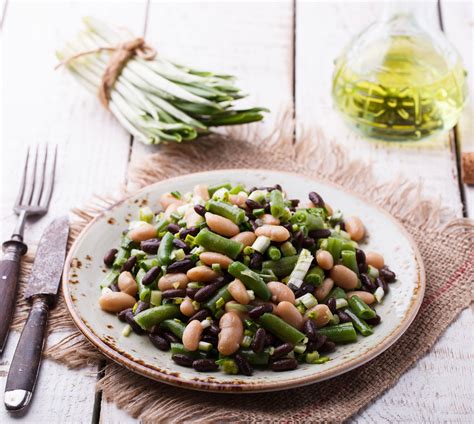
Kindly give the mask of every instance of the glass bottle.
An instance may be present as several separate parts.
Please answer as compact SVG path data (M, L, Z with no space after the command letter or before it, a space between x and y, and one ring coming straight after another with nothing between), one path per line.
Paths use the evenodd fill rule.
M345 118L364 135L375 138L392 141L417 140L451 128L457 123L467 96L466 74L460 56L441 31L428 25L421 18L426 12L426 7L435 7L434 3L408 2L393 1L388 4L383 18L369 26L352 41L336 61L332 91L335 104ZM415 13L420 4L424 8Z

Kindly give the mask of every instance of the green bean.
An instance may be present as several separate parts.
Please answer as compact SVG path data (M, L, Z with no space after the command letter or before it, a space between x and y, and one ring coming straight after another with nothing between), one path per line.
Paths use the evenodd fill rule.
M358 275L359 275L358 265L357 263L355 251L347 250L342 250L341 253L342 260L342 264L353 271Z
M234 375L239 373L239 369L237 364L234 359L230 358L222 358L215 362L219 365L220 365L221 369L225 374L229 374Z
M324 302L331 298L338 299L347 299L347 297L346 293L342 288L338 287L334 287L329 293L323 301Z
M275 189L270 192L270 211L271 215L278 218L284 213L285 209L285 205L282 193L280 190Z
M130 256L130 250L127 246L127 248L121 246L117 253L115 259L113 263L113 268L118 269L120 269L125 263Z
M341 254L342 246L342 240L334 237L329 237L327 240L327 249L331 254L333 257L335 264L339 259Z
M256 353L251 350L241 350L240 352L248 362L252 365L267 365L269 361L269 356L270 356L268 352L263 351L259 353Z
M209 196L213 197L212 196L213 194L220 189L224 188L228 190L231 190L232 186L229 182L225 182L227 183L223 183L214 185L208 187Z
M238 225L245 221L245 214L244 210L236 206L220 201L210 200L206 202L206 208L209 212L225 217L233 222Z
M345 323L332 326L328 326L324 327L318 329L318 333L327 337L331 341L338 343L344 343L353 342L357 341L357 335L355 331L354 327L352 323Z
M175 335L181 339L182 339L183 333L186 327L186 326L183 322L178 319L167 319L162 322L160 326L165 329L168 330Z
M171 232L166 232L162 239L157 252L157 257L158 261L161 266L165 265L169 265L172 261L170 256L172 250L174 237Z
M229 192L231 194L237 194L241 192L246 192L246 191L245 187L241 184L240 183L231 188L233 189L231 189Z
M295 256L290 256L284 257L277 261L264 261L262 265L262 270L266 271L267 270L271 271L278 277L282 277L286 276L290 274L294 268L298 260L298 255L293 255Z
M179 309L176 305L172 304L166 304L147 309L141 312L134 317L135 322L142 328L146 330L151 329L154 325L158 325L166 319L175 318L180 315Z
M150 286L145 286L142 282L143 278L146 273L145 269L140 269L137 274L135 278L138 286L138 292L139 300L144 301L142 302L147 302L150 300L153 284Z
M294 345L301 342L305 339L305 335L298 330L287 323L277 316L271 313L265 313L256 321L264 328L282 340L286 342L292 343Z
M204 303L201 305L205 308L209 309L213 315L215 315L218 308L217 307L217 303L221 298L226 302L230 301L233 298L228 290L228 284L227 284L218 291L217 293Z
M324 221L322 217L309 212L306 210L297 210L294 214L290 219L291 223L306 227L307 231L312 231L316 229L324 229L325 227Z
M352 310L346 309L343 311L350 317L355 328L365 337L370 335L374 333L371 327L362 319L357 316Z
M319 287L322 283L325 277L324 270L318 266L315 266L311 268L310 269L306 275L304 281L309 284Z
M247 288L254 291L255 295L259 297L264 300L269 300L271 297L271 293L261 276L249 268L241 262L235 261L228 267L228 271L233 277L237 278L242 281Z
M234 259L239 255L242 250L244 246L242 243L232 240L226 238L214 233L210 231L206 228L203 228L198 234L195 238L195 243L201 246L210 251L221 253Z
M297 254L297 251L290 241L288 241L284 243L280 246L281 253L282 251L283 256L287 257L288 256L292 256Z
M160 221L159 219L155 225L155 227L158 235L159 234L165 232L169 223L167 219L165 218L161 218Z
M267 252L271 260L279 260L281 257L281 253L279 249L275 246L270 246Z
M350 308L358 318L365 319L370 319L376 317L376 312L367 305L361 298L355 295L348 298L348 303Z
M136 246L136 243L127 236L126 234L122 236L121 240L120 247L130 250L133 246Z
M139 267L144 270L147 271L156 266L159 266L159 262L158 259L154 258L150 259L146 259L139 261Z
M202 351L194 351L192 352L185 349L183 344L181 343L171 343L170 346L172 355L177 354L181 354L189 356L193 358L207 358L207 353Z
M342 243L341 249L343 250L347 250L355 252L356 246L356 242L352 241L353 240L347 241L349 240L343 240Z
M120 273L118 270L110 270L105 276L100 284L100 288L102 289L103 288L108 287L116 282Z

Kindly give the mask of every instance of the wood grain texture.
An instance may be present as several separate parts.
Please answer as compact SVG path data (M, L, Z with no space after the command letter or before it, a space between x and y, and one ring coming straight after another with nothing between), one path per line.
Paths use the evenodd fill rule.
M445 0L441 2L441 7L444 29L447 36L461 54L467 74L468 86L470 90L466 105L457 128L457 136L459 147L461 152L474 151L474 102L473 98L474 80L474 48L473 44L474 36L474 3L471 1L461 1ZM466 204L466 208L468 216L474 217L474 186L470 186L464 185L464 191Z
M180 63L195 67L238 76L237 85L250 96L236 103L236 107L263 106L271 109L271 113L266 115L265 120L251 125L258 128L260 133L269 134L278 122L279 114L292 109L293 100L293 5L291 0L284 0L275 2L261 1L256 2L240 1L182 1L178 2L166 1L152 1L149 10L146 38L160 53ZM133 143L132 161L137 161L146 154L155 151L160 146L145 146L140 143Z
M44 228L51 219L89 201L94 194L108 194L124 182L129 156L130 137L107 111L65 71L53 71L57 61L53 52L80 29L82 15L92 15L125 25L138 33L143 29L146 5L145 1L123 2L95 2L72 1L64 2L50 1L46 2L10 2L2 32L3 51L2 62L3 79L2 100L1 204L0 209L2 239L9 237L16 219L11 209L19 186L22 165L27 144L45 142L58 144L58 165L55 190L48 215L39 221L31 221L26 230L26 242L32 244L39 239ZM46 360L42 366L35 399L23 420L27 422L59 422L90 422L93 413L97 365L78 371L71 371L62 365ZM4 387L6 374L18 336L15 332L10 337L6 352L2 358L2 371L0 375L0 387ZM0 423L18 421L8 415L2 406L0 410ZM55 333L49 341L61 339Z

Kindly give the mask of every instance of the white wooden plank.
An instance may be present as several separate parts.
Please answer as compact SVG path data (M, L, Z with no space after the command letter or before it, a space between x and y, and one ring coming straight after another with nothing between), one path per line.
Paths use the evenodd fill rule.
M296 118L306 126L320 130L325 136L346 147L353 159L373 160L375 173L380 180L393 180L400 174L415 180L422 180L426 188L426 192L442 199L444 203L452 208L454 214L459 216L462 209L456 179L456 171L450 150L449 137L445 134L428 143L404 145L384 143L364 140L348 128L334 108L330 92L335 60L352 38L371 22L379 17L383 9L383 2L360 2L335 0L331 2L327 1L297 1L296 38ZM423 3L432 25L436 25L436 1L430 0Z
M46 360L42 363L34 395L29 408L26 412L14 413L7 412L2 403L0 407L0 422L4 424L17 422L44 423L57 424L68 423L83 423L90 422L93 409L93 401L95 393L96 367L87 367L80 370L71 370L50 360ZM5 353L0 364L0 390L2 400L7 375L11 359L20 334L15 332L10 336ZM49 337L48 344L57 342L67 335L67 332L59 332Z
M88 94L64 71L53 71L56 62L54 51L80 28L82 16L89 14L128 26L139 34L144 28L146 1L125 2L116 0L112 2L54 1L37 3L31 2L10 2L2 33L3 41L3 74L2 105L3 109L1 167L1 239L7 238L15 223L15 217L11 210L18 188L25 147L30 143L42 142L57 143L59 147L56 186L48 216L37 222L32 222L27 226L26 243L35 243L45 226L52 218L88 201L94 193L107 194L124 182L128 161L130 137L100 105L98 101ZM95 375L91 370L70 371L62 365L47 360L42 370L38 389L41 393L24 419L32 422L35 416L39 422L90 422L94 403ZM10 363L17 335L13 334L10 339L8 352L3 356L4 364ZM6 373L0 374L0 385L4 384ZM0 422L5 422L6 413L2 410Z
M360 138L347 128L333 107L330 91L334 60L353 36L380 15L382 2L316 1L297 1L296 12L296 117L305 125L319 130L328 137L345 146L350 152L351 157L373 161L376 174L380 180L394 179L400 173L414 181L422 181L425 186L425 193L440 197L452 210L454 216L461 216L462 207L457 184L457 173L448 135L441 136L427 145L418 145L402 148L398 145L391 145L366 141ZM453 324L430 354L417 363L414 368L402 377L397 384L363 412L354 418L353 422L423 422L427 421L444 422L468 422L472 415L468 393L472 393L471 377L474 369L466 363L466 324L473 319L472 311L464 311L461 318ZM436 1L423 2L424 9L431 17L431 23L436 25Z
M460 144L461 152L474 151L474 102L473 98L474 80L474 5L473 1L462 1L444 0L442 3L442 13L445 33L449 39L454 45L462 56L463 62L467 72L468 86L470 90L466 105L458 125L458 130L457 134ZM465 186L465 197L468 215L474 218L474 186Z
M156 47L160 53L181 63L203 69L232 74L237 76L237 85L250 95L236 104L243 106L264 106L272 109L263 122L251 124L258 127L261 134L269 134L273 129L281 113L292 108L293 77L292 73L293 55L293 6L291 0L250 2L246 1L184 1L174 2L169 1L152 1L149 13L149 18L146 39ZM144 155L155 150L155 146L144 146L140 143L135 143L132 154L132 161L137 160Z

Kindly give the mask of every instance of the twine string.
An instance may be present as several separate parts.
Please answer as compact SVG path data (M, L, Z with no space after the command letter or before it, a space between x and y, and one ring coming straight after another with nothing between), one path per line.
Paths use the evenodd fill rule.
M142 36L134 39L124 42L114 47L100 47L96 49L81 52L71 56L59 63L55 68L65 65L78 58L88 55L107 51L111 52L107 66L102 76L98 91L98 96L103 106L107 109L109 103L111 90L126 64L133 56L137 56L145 60L153 60L157 54L155 49L146 43Z

